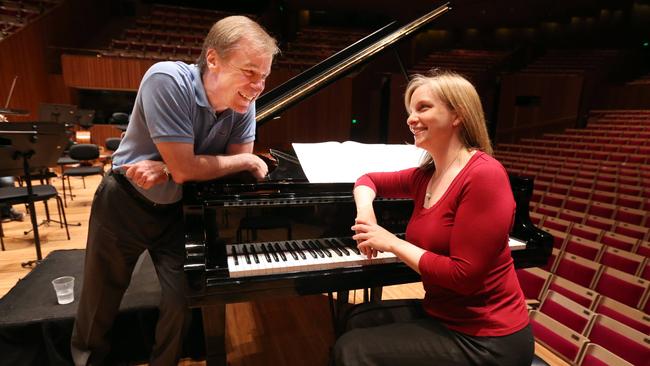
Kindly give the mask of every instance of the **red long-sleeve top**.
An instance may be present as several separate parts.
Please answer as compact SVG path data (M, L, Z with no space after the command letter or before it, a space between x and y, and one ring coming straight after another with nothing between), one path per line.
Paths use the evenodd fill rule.
M426 313L441 321L450 329L474 336L499 336L511 334L525 327L529 323L524 297L517 279L508 243L508 235L514 220L515 204L506 171L500 163L487 154L477 151L452 182L441 198L431 208L423 208L423 203L428 183L433 173L433 169L424 170L417 168L388 173L370 173L358 178L356 185L367 185L380 196L390 198L413 198L415 207L406 230L406 240L426 250L419 261L418 266L426 293L423 303Z

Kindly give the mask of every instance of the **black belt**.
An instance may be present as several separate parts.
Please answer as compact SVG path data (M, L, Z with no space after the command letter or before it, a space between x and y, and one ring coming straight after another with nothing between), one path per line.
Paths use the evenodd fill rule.
M145 207L157 210L163 211L172 209L180 207L182 203L178 202L167 204L162 204L154 202L150 200L140 193L130 182L127 177L122 174L113 171L109 171L107 176L113 177L120 187L131 197L136 201L144 205Z

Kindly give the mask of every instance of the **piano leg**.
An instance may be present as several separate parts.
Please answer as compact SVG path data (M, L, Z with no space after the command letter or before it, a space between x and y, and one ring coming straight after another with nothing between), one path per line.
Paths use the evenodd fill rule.
M377 302L381 301L382 297L382 293L383 287L379 286L380 287L374 287L370 289L370 302Z
M209 305L201 307L203 322L203 326L206 355L206 364L209 366L227 366L227 356L225 347L226 303L223 304Z

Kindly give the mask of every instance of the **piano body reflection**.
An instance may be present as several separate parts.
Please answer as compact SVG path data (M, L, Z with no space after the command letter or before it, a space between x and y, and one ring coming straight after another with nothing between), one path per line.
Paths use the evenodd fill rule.
M183 188L183 197L186 249L185 272L190 283L189 302L191 307L201 307L206 345L206 360L209 365L226 364L225 341L225 304L269 297L316 294L338 292L337 301L347 303L347 290L366 289L420 281L419 275L391 255L385 254L369 261L359 253L350 237L355 214L351 183L313 184L307 182L296 159L280 152L272 152L279 164L269 175L269 181L236 183L224 181L186 183ZM285 109L336 79L450 9L447 4L402 27L390 24L267 93L258 100L257 125L264 123ZM534 226L527 215L533 180L511 176L511 183L517 206L510 245L517 268L544 265L552 249L552 237ZM379 223L392 232L403 233L412 211L413 201L377 198L374 205ZM373 296L380 297L380 291Z

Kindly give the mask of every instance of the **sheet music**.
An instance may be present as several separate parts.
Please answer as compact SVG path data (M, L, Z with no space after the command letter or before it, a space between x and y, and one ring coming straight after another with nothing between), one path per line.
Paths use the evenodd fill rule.
M301 165L310 183L354 183L358 177L368 172L389 171L395 171L418 166L424 154L423 150L412 145L400 144L365 144L352 141L339 142L331 141L320 143L292 143Z

